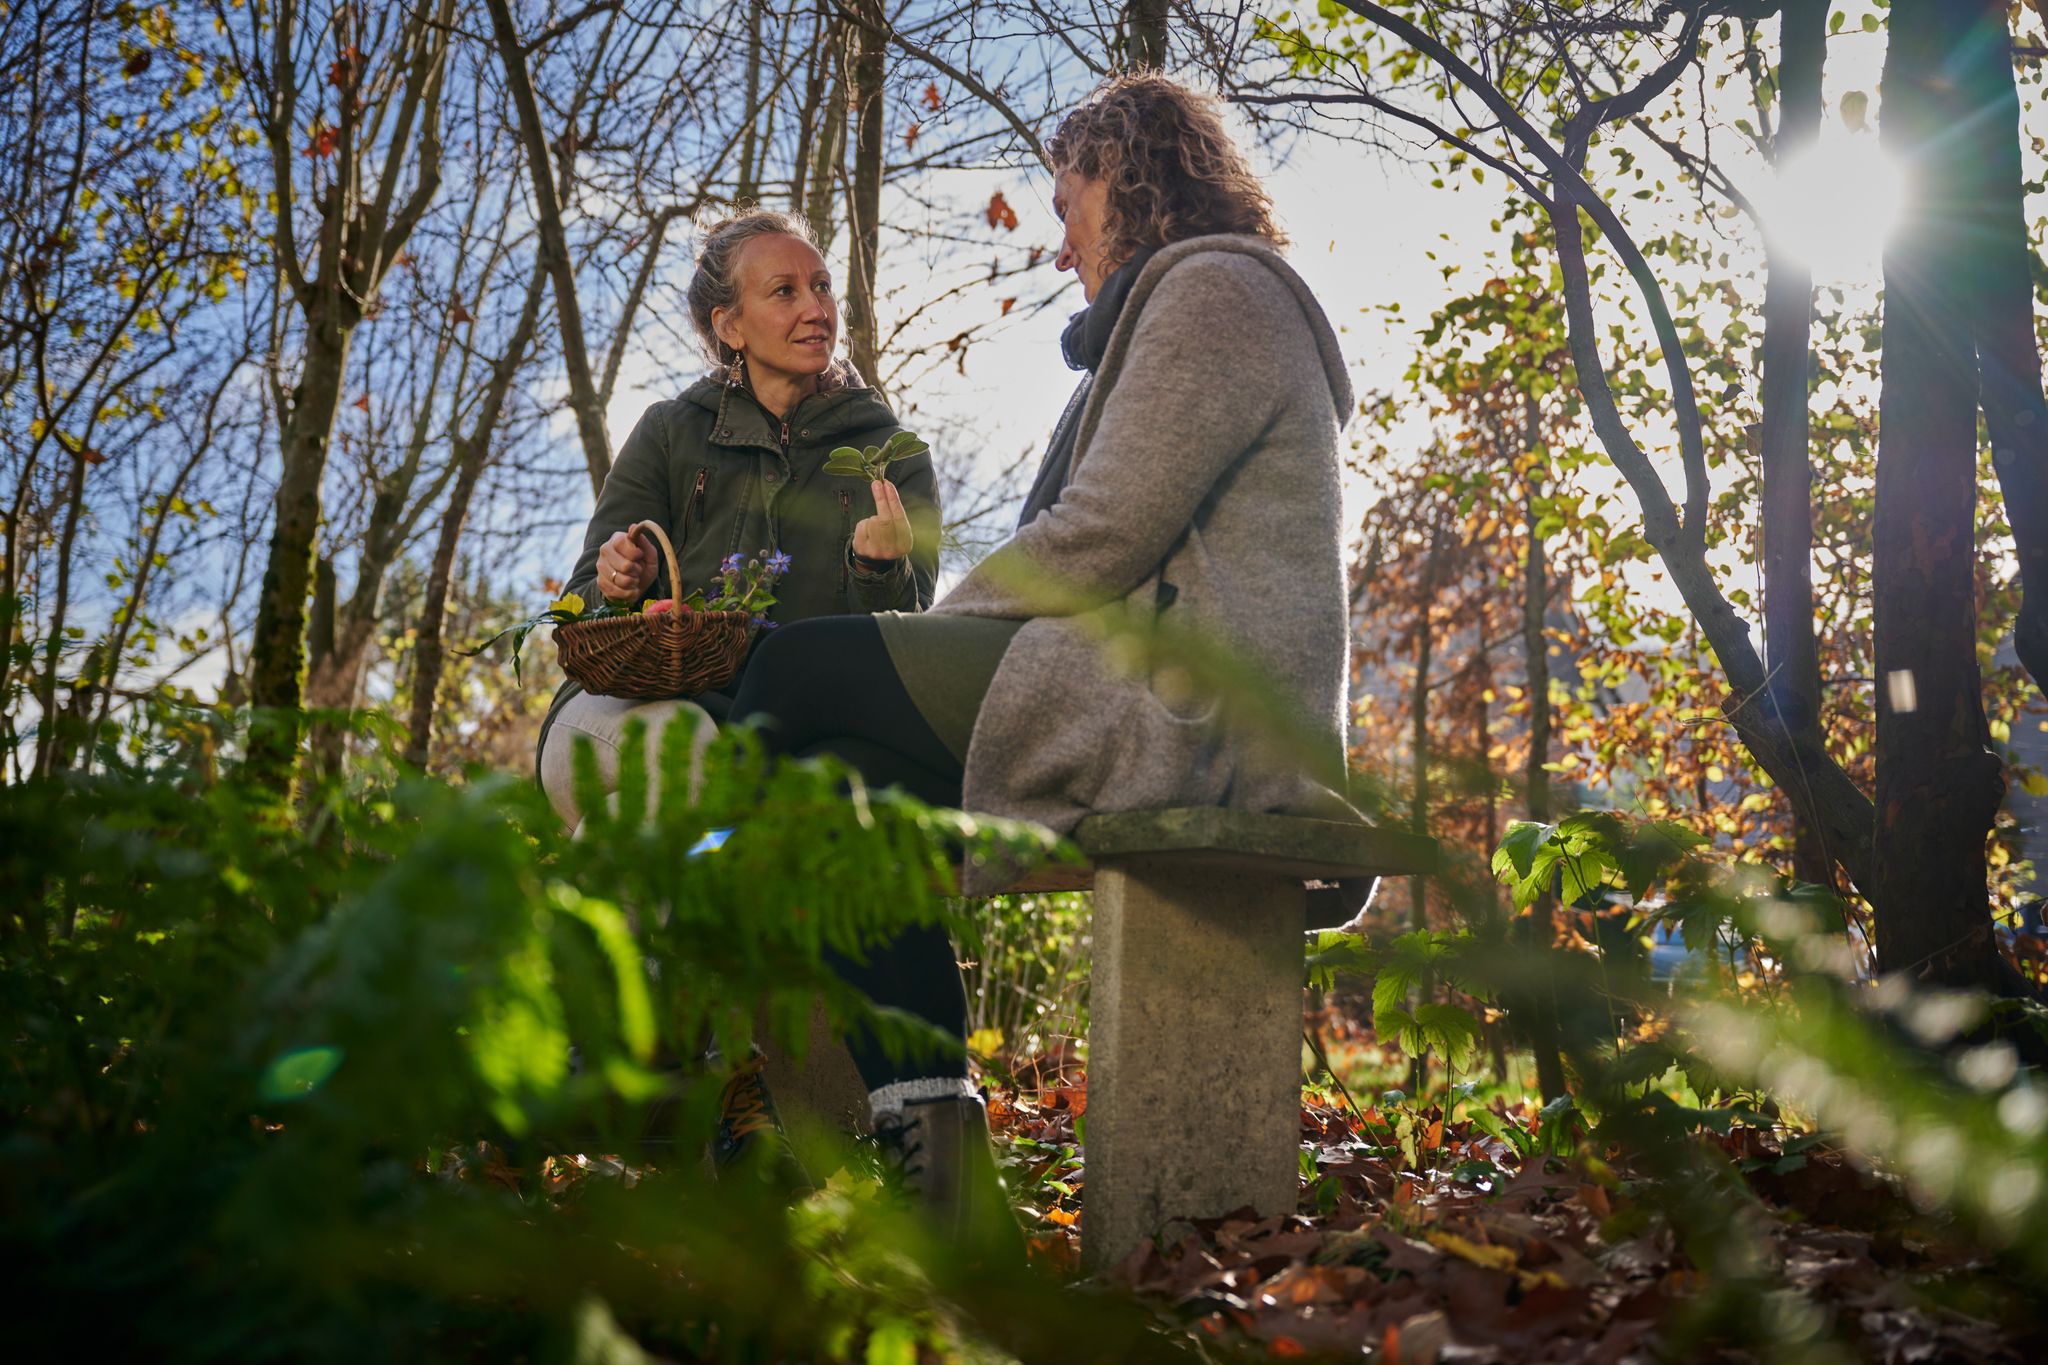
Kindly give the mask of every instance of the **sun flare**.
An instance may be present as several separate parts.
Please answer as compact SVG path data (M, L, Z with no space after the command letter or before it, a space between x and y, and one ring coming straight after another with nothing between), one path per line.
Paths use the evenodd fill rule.
M1757 207L1773 243L1791 257L1809 266L1818 284L1875 283L1880 277L1883 248L1898 219L1903 191L1903 175L1899 165L1882 150L1875 137L1830 129L1816 145L1791 157L1756 195Z

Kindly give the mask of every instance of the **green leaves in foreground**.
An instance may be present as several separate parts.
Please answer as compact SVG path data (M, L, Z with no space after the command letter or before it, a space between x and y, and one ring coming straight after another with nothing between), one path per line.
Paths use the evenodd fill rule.
M898 431L881 447L870 446L863 450L849 446L835 448L828 456L824 466L824 473L846 477L861 478L871 482L882 480L890 463L925 453L930 449L929 445L910 432Z
M1543 894L1554 893L1567 904L1574 904L1618 878L1632 900L1640 900L1652 885L1683 861L1688 852L1706 842L1702 836L1672 821L1639 822L1608 811L1586 811L1567 816L1554 825L1522 821L1512 823L1490 863L1494 876L1510 888L1517 909L1525 908Z

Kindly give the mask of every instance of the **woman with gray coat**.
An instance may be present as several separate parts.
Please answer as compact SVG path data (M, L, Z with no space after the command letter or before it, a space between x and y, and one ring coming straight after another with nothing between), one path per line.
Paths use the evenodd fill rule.
M928 801L1041 823L1065 835L1089 812L1210 804L1253 810L1334 813L1342 808L1348 654L1338 438L1354 402L1333 331L1309 289L1283 259L1268 197L1227 135L1213 103L1158 75L1113 78L1074 111L1047 145L1064 233L1057 265L1077 272L1089 305L1066 329L1064 352L1085 377L1058 424L1016 532L928 613L799 623L762 646L736 699L732 717L754 720L778 752L839 754L877 787L895 783ZM1001 1206L981 1107L960 1055L892 1057L859 1036L851 1040L879 1132L912 1191L958 1236L987 1231ZM940 931L911 931L846 972L875 1001L910 1011L960 1038L967 1014L953 949ZM994 890L992 871L970 875L969 892ZM1255 680L1256 705L1223 679Z

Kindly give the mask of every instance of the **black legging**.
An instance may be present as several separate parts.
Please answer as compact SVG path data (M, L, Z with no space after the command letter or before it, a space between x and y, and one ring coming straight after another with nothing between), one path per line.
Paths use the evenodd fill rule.
M876 788L895 786L932 805L959 806L963 767L925 721L902 684L874 619L864 616L812 618L782 626L764 639L750 658L731 707L729 723L753 722L770 754L803 757L832 754ZM836 972L878 1004L901 1009L931 1023L950 1038L965 1039L967 1003L953 946L942 928L923 925L870 948L864 963L831 953L827 959ZM937 1055L926 1049L892 1059L864 1029L848 1040L854 1060L870 1090L898 1081L966 1075L965 1052Z

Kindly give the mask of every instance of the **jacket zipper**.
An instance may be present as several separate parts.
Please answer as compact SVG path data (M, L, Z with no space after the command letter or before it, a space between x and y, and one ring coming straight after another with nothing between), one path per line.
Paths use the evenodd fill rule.
M841 582L841 592L847 591L849 584L851 557L851 504L850 493L841 489L838 494L842 509L842 530L843 548L841 558L842 575Z

